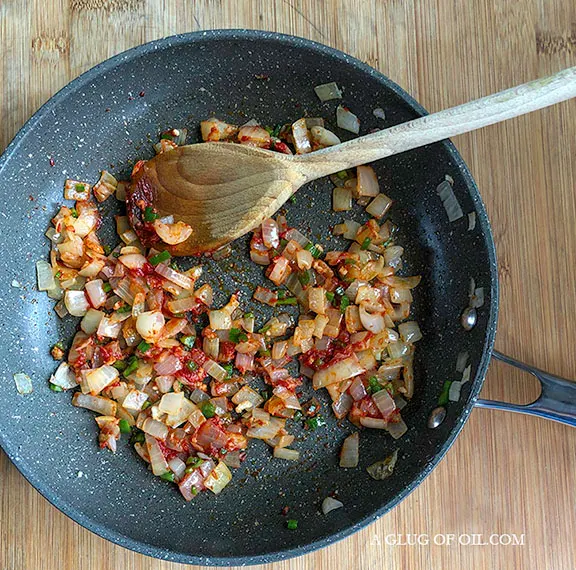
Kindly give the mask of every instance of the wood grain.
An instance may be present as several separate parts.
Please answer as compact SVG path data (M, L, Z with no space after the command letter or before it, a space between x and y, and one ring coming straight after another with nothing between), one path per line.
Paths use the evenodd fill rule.
M432 112L575 65L576 4L571 0L504 0L457 2L449 0L205 0L187 1L53 0L48 7L43 0L0 0L0 145L3 149L26 119L58 89L86 69L117 52L155 38L184 31L222 27L257 28L297 34L340 48L379 68L420 100ZM405 502L378 522L345 541L301 558L265 567L275 570L497 568L537 568L570 570L576 567L575 532L576 430L541 420L478 409L441 465ZM497 349L557 374L576 378L575 326L576 274L573 261L576 248L576 104L571 102L454 139L478 182L492 221L498 253L501 282L501 311ZM5 570L40 569L124 570L184 570L184 566L149 559L110 544L77 526L41 499L0 452L0 569ZM486 539L493 533L524 533L524 546L387 546L384 539L389 534L482 533ZM500 364L493 364L482 396L528 401L536 389L530 379Z

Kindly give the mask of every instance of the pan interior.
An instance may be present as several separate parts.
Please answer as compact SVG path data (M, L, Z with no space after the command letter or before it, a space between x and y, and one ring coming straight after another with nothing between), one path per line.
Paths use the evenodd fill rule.
M35 291L34 261L47 258L48 246L43 234L61 201L64 178L94 181L103 167L125 179L137 159L153 156L152 144L167 127L187 127L190 142L198 140L198 121L213 115L239 124L254 118L266 125L293 121L301 116L324 117L328 127L344 139L349 136L334 125L337 100L321 104L312 87L334 81L344 90L344 103L360 118L362 134L409 120L423 112L409 97L381 75L342 54L307 41L253 32L215 32L170 39L136 49L94 69L54 98L25 128L0 162L1 231L7 258L1 268L3 322L0 365L4 388L0 404L0 442L21 471L51 501L77 521L105 537L148 554L188 562L221 564L272 559L303 552L350 533L397 503L429 472L464 422L483 377L495 319L496 289L492 243L485 212L469 173L451 144L437 144L374 163L384 192L396 201L391 217L400 229L397 242L406 249L404 274L421 274L424 280L415 292L414 316L424 332L416 353L416 394L403 413L410 430L399 442L379 431L362 431L360 467L351 471L338 468L337 455L343 438L353 431L351 424L336 425L324 393L319 395L329 424L314 433L295 428L303 460L296 464L273 459L265 443L251 442L248 460L236 471L233 483L218 497L206 492L187 505L172 485L153 477L124 440L116 454L98 450L93 413L71 407L69 394L53 394L46 382L55 365L48 352L54 341L70 339L76 322L58 320L47 297ZM359 208L347 215L331 212L331 182L322 179L301 189L285 210L289 223L329 249L341 243L330 235L330 227L348 217L362 221L367 219ZM206 280L217 288L216 303L223 302L232 291L239 289L246 304L255 285L264 282L262 270L247 261L247 238L235 242L231 259L204 262ZM435 431L425 427L445 380L456 380L455 361L459 352L469 351L473 380L464 389L460 403L449 404L446 421ZM435 189L448 173L454 180L454 191L465 213L476 211L477 227L469 232L467 217L450 224ZM486 302L475 330L465 334L458 317L467 303L470 278L485 289ZM364 468L399 448L399 459L394 476L383 482L371 481ZM15 372L25 372L33 378L34 394L18 395L11 377ZM319 510L322 499L335 492L345 507L324 517ZM299 529L289 532L280 512L287 505ZM114 214L118 204L110 198L103 210ZM385 109L386 120L373 116L375 107ZM259 323L267 316L257 307Z

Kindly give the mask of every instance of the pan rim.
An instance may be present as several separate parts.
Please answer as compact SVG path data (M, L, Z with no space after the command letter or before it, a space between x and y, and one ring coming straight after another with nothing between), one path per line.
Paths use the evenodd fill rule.
M0 431L0 445L11 461L25 478L46 500L71 519L93 533L121 546L148 556L181 563L210 566L251 565L274 562L306 554L340 541L367 526L394 508L418 487L444 457L465 424L480 393L491 357L496 332L499 288L495 246L488 216L475 181L453 143L448 140L442 143L465 180L467 189L476 209L477 221L489 257L490 287L490 302L482 358L478 366L467 401L440 450L414 480L391 501L353 525L329 536L294 548L280 549L274 552L249 556L202 557L154 546L106 528L67 503L64 497L56 496L45 482L37 478L32 467L20 461L17 450ZM227 29L216 29L185 33L158 39L132 48L103 61L77 77L57 92L33 114L18 132L0 157L0 175L26 135L55 107L73 93L104 73L124 63L155 51L160 51L181 45L210 41L257 40L272 40L281 44L301 46L332 57L375 77L395 93L419 115L427 114L426 110L410 95L386 76L363 62L336 49L317 42L296 36L259 30Z

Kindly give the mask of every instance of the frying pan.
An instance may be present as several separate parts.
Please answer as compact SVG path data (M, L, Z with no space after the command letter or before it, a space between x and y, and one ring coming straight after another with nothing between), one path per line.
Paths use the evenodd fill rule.
M454 146L448 141L401 154L374 164L385 192L396 200L391 220L400 227L398 242L406 248L406 274L422 274L422 283L416 291L413 313L425 336L416 349L414 397L403 413L410 430L398 442L378 430L364 430L361 435L360 462L358 469L339 469L337 455L343 439L355 428L348 424L338 425L330 415L327 395L318 393L329 424L313 433L294 427L302 460L296 465L273 459L264 442L252 441L247 461L235 473L233 482L218 496L205 493L186 504L173 485L152 477L125 439L115 455L97 448L93 413L70 406L70 395L50 392L47 380L55 365L48 352L57 339L70 339L77 323L56 318L51 301L35 290L34 262L47 256L48 246L43 234L62 199L64 178L95 180L103 167L126 179L135 160L149 157L160 132L172 127L190 128L189 142L196 142L198 121L213 115L239 122L254 118L271 125L305 116L323 116L337 133L345 137L331 122L337 102L320 103L312 88L332 80L344 88L344 101L360 118L363 132L408 121L426 111L393 82L366 65L338 51L303 39L264 32L225 30L175 36L132 49L93 68L60 91L29 120L0 159L0 213L0 226L6 260L0 269L0 309L4 317L1 338L0 444L19 470L57 508L88 529L116 543L148 555L192 564L217 565L257 564L302 554L343 538L382 516L415 489L441 460L476 405L511 409L550 417L574 425L574 388L566 381L533 370L544 384L541 398L526 407L477 400L491 356L497 321L498 285L494 245L486 213L474 181ZM289 223L329 247L339 247L336 240L326 241L331 226L343 218L331 210L331 183L322 179L302 189L285 209ZM255 285L264 281L262 270L247 261L247 238L234 242L232 258L204 262L207 282L219 284L215 302L223 302L232 290L240 289L246 304ZM458 402L447 404L445 418L435 429L428 426L444 382L457 379L454 370L458 353L468 351L473 373ZM454 191L465 213L475 212L477 224L470 232L465 218L450 224L435 189L447 174L454 179ZM470 278L486 293L473 330L463 330L460 315L467 305ZM393 476L384 481L371 480L364 469L398 449L399 459ZM11 380L15 372L25 372L33 378L34 393L19 395ZM319 510L322 499L335 492L345 507L324 516ZM285 505L299 522L297 530L287 530L281 511ZM112 199L103 206L109 217L118 209ZM384 121L372 113L378 106L387 112ZM104 239L111 240L111 228L104 226Z

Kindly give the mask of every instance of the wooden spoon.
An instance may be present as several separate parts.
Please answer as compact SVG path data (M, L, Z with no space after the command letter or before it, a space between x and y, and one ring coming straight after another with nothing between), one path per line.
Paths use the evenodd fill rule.
M193 235L182 244L166 247L174 255L193 255L214 250L246 233L274 214L299 187L308 182L327 175L432 143L536 110L576 96L576 66L544 78L474 101L402 124L331 147L307 154L292 156L237 144L206 143L183 146L159 155L147 162L134 177L128 196L129 216L140 237L147 241L142 225L142 210L145 204L154 206L162 217L173 213L176 220L185 222L193 228Z

